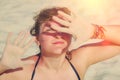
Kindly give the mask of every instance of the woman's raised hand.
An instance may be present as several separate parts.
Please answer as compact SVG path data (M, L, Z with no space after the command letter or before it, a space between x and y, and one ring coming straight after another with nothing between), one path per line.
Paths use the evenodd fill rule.
M21 31L15 40L13 41L15 42L11 42L12 33L9 33L8 37L7 38L6 47L5 45L4 51L2 57L0 61L0 65L4 66L5 67L7 68L5 69L14 69L19 68L25 65L29 64L33 64L35 62L31 60L22 60L21 57L25 52L31 45L35 40L33 37L31 40L29 40L25 45L26 40L27 40L29 35L31 35L26 31L22 32Z
M88 22L81 18L79 17L81 16L73 15L74 14L69 15L61 11L58 11L58 15L57 16L53 16L52 20L53 18L53 20L61 25L62 25L62 27L58 27L55 23L51 24L51 27L56 30L62 32L68 33L72 35L74 39L76 39L81 40L78 42L83 42L89 39L92 35L94 31L93 32L94 28L89 22Z

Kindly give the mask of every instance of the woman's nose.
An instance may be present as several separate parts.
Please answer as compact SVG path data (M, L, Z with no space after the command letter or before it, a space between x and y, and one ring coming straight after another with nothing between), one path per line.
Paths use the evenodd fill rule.
M59 38L63 37L62 36L62 33L60 32L56 32L54 35L54 37Z

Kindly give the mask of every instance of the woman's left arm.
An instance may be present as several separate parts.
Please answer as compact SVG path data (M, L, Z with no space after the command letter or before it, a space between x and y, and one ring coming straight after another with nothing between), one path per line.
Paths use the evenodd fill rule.
M85 66L89 66L98 62L108 59L117 55L120 54L120 35L119 37L120 31L120 25L101 25L103 26L93 25L97 28L95 30L92 38L98 39L96 38L103 39L103 41L96 43L91 44L87 44L75 50L78 56L77 61L81 61L79 60L80 58L81 57L82 61L86 61L84 63L87 65ZM82 58L81 56L82 55Z
M53 21L54 21L62 25L63 26L54 25L56 24L51 24L51 27L57 31L60 32L64 32L72 35L76 40L74 44L72 44L72 48L71 49L75 48L74 52L73 53L78 55L76 56L75 54L73 58L79 63L81 62L79 61L83 61L80 63L84 63L88 68L88 66L93 64L107 59L119 54L120 52L120 35L119 37L120 31L120 25L100 25L90 24L89 22L85 21L79 17L73 17L72 15L68 15L63 12L59 11L58 14L59 15L60 15L60 17L58 16L53 16ZM94 44L90 44L80 47L81 43L82 43L90 39L91 38L96 39L100 38L98 39L103 39L104 41L97 43L95 42ZM107 44L106 42L107 40Z
M103 30L104 36L104 40L106 40L113 43L117 45L120 45L120 35L119 37L120 33L120 25L103 25L101 26L105 29Z
M85 19L79 17L81 16L78 16L68 15L61 11L58 11L58 15L61 15L62 17L62 18L58 16L53 16L52 20L53 18L53 22L54 21L62 25L62 27L60 27L54 24L51 24L51 27L56 30L58 31L67 33L72 35L75 40L76 40L73 47L80 47L80 44L84 42L85 42L91 38L95 39L99 38L100 39L102 38L103 39L119 45L120 43L120 36L119 38L120 30L120 25L102 25L90 24L89 22L85 21Z

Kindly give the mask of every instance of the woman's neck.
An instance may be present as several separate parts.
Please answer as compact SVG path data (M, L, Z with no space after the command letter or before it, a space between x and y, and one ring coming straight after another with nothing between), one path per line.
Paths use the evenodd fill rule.
M45 68L50 69L48 70L52 69L51 70L59 71L59 69L61 69L65 63L66 62L65 55L66 54L63 54L61 55L58 57L59 56L55 57L48 57L47 55L47 57L43 55L42 54L40 60L39 64Z

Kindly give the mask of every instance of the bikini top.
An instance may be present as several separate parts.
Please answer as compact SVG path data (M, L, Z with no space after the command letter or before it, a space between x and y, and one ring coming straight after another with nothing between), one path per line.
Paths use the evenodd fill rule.
M68 58L65 59L67 59L69 63L76 75L78 79L79 80L81 80L79 75L73 64L70 62ZM34 78L35 73L37 65L40 59L40 55L35 65L34 69L32 73L31 80L35 79Z
M78 79L79 80L81 80L79 75L73 64L67 59L69 63L76 75Z

